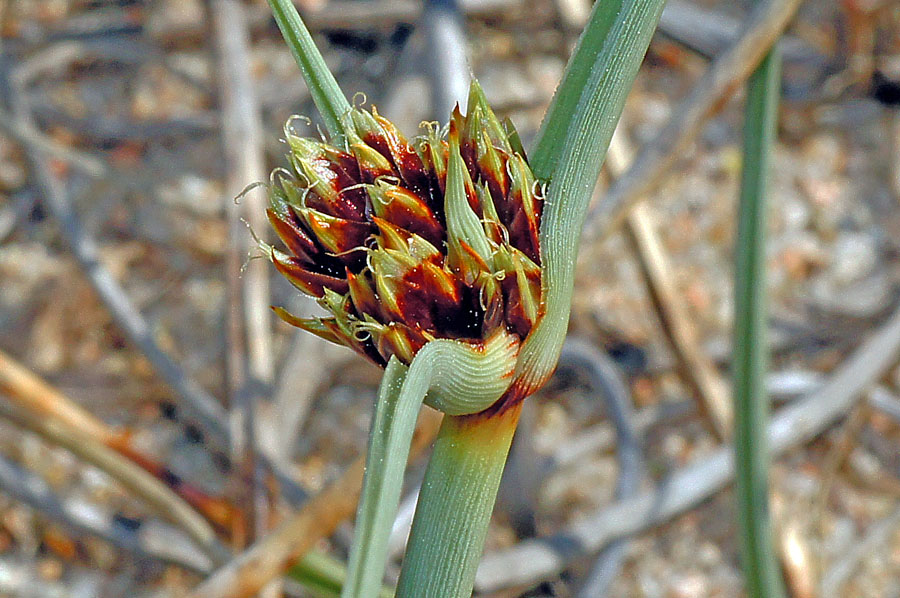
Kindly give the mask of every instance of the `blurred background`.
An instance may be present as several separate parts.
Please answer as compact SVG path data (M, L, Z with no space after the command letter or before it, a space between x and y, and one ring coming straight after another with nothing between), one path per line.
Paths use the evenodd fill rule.
M269 304L309 314L319 308L293 290L257 253L252 235L267 236L263 190L243 189L284 164L283 127L316 137L317 110L263 0L2 0L0 15L0 597L185 597L209 572L275 530L313 495L348 477L364 449L379 371L349 351L297 332L273 316ZM671 0L625 109L588 222L580 256L569 342L556 379L530 401L505 478L476 587L479 596L670 598L734 597L742 592L728 454L732 255L740 164L742 73L790 17L783 41L785 74L770 199L769 266L771 370L768 381L777 425L772 486L777 546L793 597L900 598L900 254L900 4L894 0L816 0L792 1ZM465 97L470 72L478 78L498 115L511 117L528 148L591 7L589 0L300 0L297 5L343 89L355 102L374 105L412 137L422 121L446 120L454 101ZM344 560L352 532L352 493L334 504L336 520L314 548ZM392 544L398 560L425 458L413 459ZM331 595L279 577L280 565L261 596Z

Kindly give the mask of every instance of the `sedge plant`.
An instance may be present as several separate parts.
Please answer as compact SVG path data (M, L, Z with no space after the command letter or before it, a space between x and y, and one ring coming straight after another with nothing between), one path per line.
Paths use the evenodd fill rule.
M269 219L284 248L263 247L277 269L301 291L317 298L330 315L319 318L298 318L276 307L283 320L330 341L347 346L384 368L368 445L366 470L342 597L363 598L379 596L386 561L388 536L397 508L417 411L425 404L446 414L424 479L396 593L399 598L460 598L470 596L497 490L523 401L547 382L557 363L568 325L579 234L608 144L662 11L664 0L604 0L597 2L528 156L511 124L497 119L474 80L465 111L455 109L446 128L429 127L425 134L409 141L379 112L350 106L327 67L290 0L270 0L275 18L309 86L328 133L328 141L299 137L287 125L288 167L274 171L269 186Z

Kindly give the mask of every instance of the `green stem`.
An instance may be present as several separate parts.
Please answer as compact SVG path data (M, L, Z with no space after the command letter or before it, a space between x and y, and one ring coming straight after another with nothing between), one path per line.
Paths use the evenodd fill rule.
M545 313L523 344L517 369L517 381L523 394L529 394L542 385L555 368L568 325L574 281L575 264L582 225L610 140L663 9L664 0L602 0L596 4L589 24L581 40L542 129L543 134L531 158L540 168L534 172L543 180L550 179L543 211L540 235L542 267L542 297ZM615 10L602 8L606 4L611 5ZM582 68L588 61L591 69ZM563 130L562 142L557 139Z
M513 393L522 399L543 384L555 368L567 327L574 280L574 266L581 226L608 144L661 13L665 0L604 0L597 5L545 123L532 160L539 178L549 182L541 227L542 293L545 313L519 351ZM426 474L399 583L397 598L469 598L500 478L518 417L518 407L492 417L446 418Z
M767 366L765 249L767 181L770 169L771 150L775 134L780 78L780 57L776 48L764 59L748 81L744 133L744 166L742 174L736 252L734 371L736 486L744 573L748 596L752 598L782 598L785 594L773 543L768 495L769 448L767 435L768 403L764 383Z
M549 180L556 168L562 154L568 130L592 69L601 57L604 45L608 40L611 29L616 22L616 15L621 12L628 0L606 0L595 2L587 25L580 36L562 79L556 91L535 139L529 162L536 177L540 180Z
M343 137L342 117L352 108L330 71L291 0L269 0L274 17L291 52L300 68L315 103L322 117L328 131L338 145Z
M418 353L408 368L394 357L389 362L382 380L371 429L362 492L357 512L355 535L349 558L347 580L342 592L343 598L371 598L380 591L387 555L388 538L398 507L405 469L418 413L423 401L449 414L477 413L492 405L507 389L514 366L518 343L515 337L507 333L499 333L478 346L454 340L440 339L429 342Z
M501 477L521 408L520 403L506 411L490 416L446 416L442 425L423 483L397 590L396 598L470 598L477 569Z
M314 595L324 598L338 598L346 582L347 574L347 569L344 563L335 558L320 552L310 552L289 570L287 575L301 584ZM377 598L393 598L393 591L388 588L382 588Z

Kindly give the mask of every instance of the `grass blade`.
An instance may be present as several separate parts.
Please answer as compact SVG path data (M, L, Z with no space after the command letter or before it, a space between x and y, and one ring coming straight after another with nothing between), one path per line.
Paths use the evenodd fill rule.
M353 546L349 558L347 579L341 595L348 598L375 596L380 589L387 556L385 548L400 496L407 459L417 416L425 393L403 392L408 368L395 358L391 358L385 371L381 384L371 427L363 489L357 512Z
M300 69L330 135L338 140L343 137L342 117L351 107L314 43L310 34L291 0L268 0L276 21L288 46Z
M765 247L767 181L770 169L772 146L775 134L780 83L781 62L777 47L769 53L748 81L745 113L744 156L738 219L735 283L734 379L735 422L736 484L743 564L747 593L750 598L780 598L785 595L780 570L773 545L768 496L769 449L767 435L768 405L764 382L767 365Z
M581 228L610 140L663 9L664 0L605 0L596 4L590 22L577 47L549 113L542 127L542 135L531 157L532 163L540 167L539 177L549 181L541 224L542 298L546 312L523 345L516 376L525 394L541 386L555 368L568 325L574 280L574 273ZM555 140L560 131L566 131L562 142ZM591 69L582 68L591 59Z

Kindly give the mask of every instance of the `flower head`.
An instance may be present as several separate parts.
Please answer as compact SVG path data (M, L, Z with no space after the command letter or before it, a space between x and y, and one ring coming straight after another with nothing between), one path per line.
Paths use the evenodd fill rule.
M298 318L277 307L276 312L286 321L326 339L352 348L382 366L394 354L407 365L426 342L441 337L480 343L502 328L524 340L540 315L541 282L539 232L542 203L541 193L510 124L501 124L487 104L477 83L473 83L465 116L455 109L444 136L433 125L426 134L410 141L375 110L352 109L344 118L345 141L342 148L287 132L289 168L274 171L269 189L268 218L287 251L265 246L276 268L300 290L317 298L330 315L322 318Z

